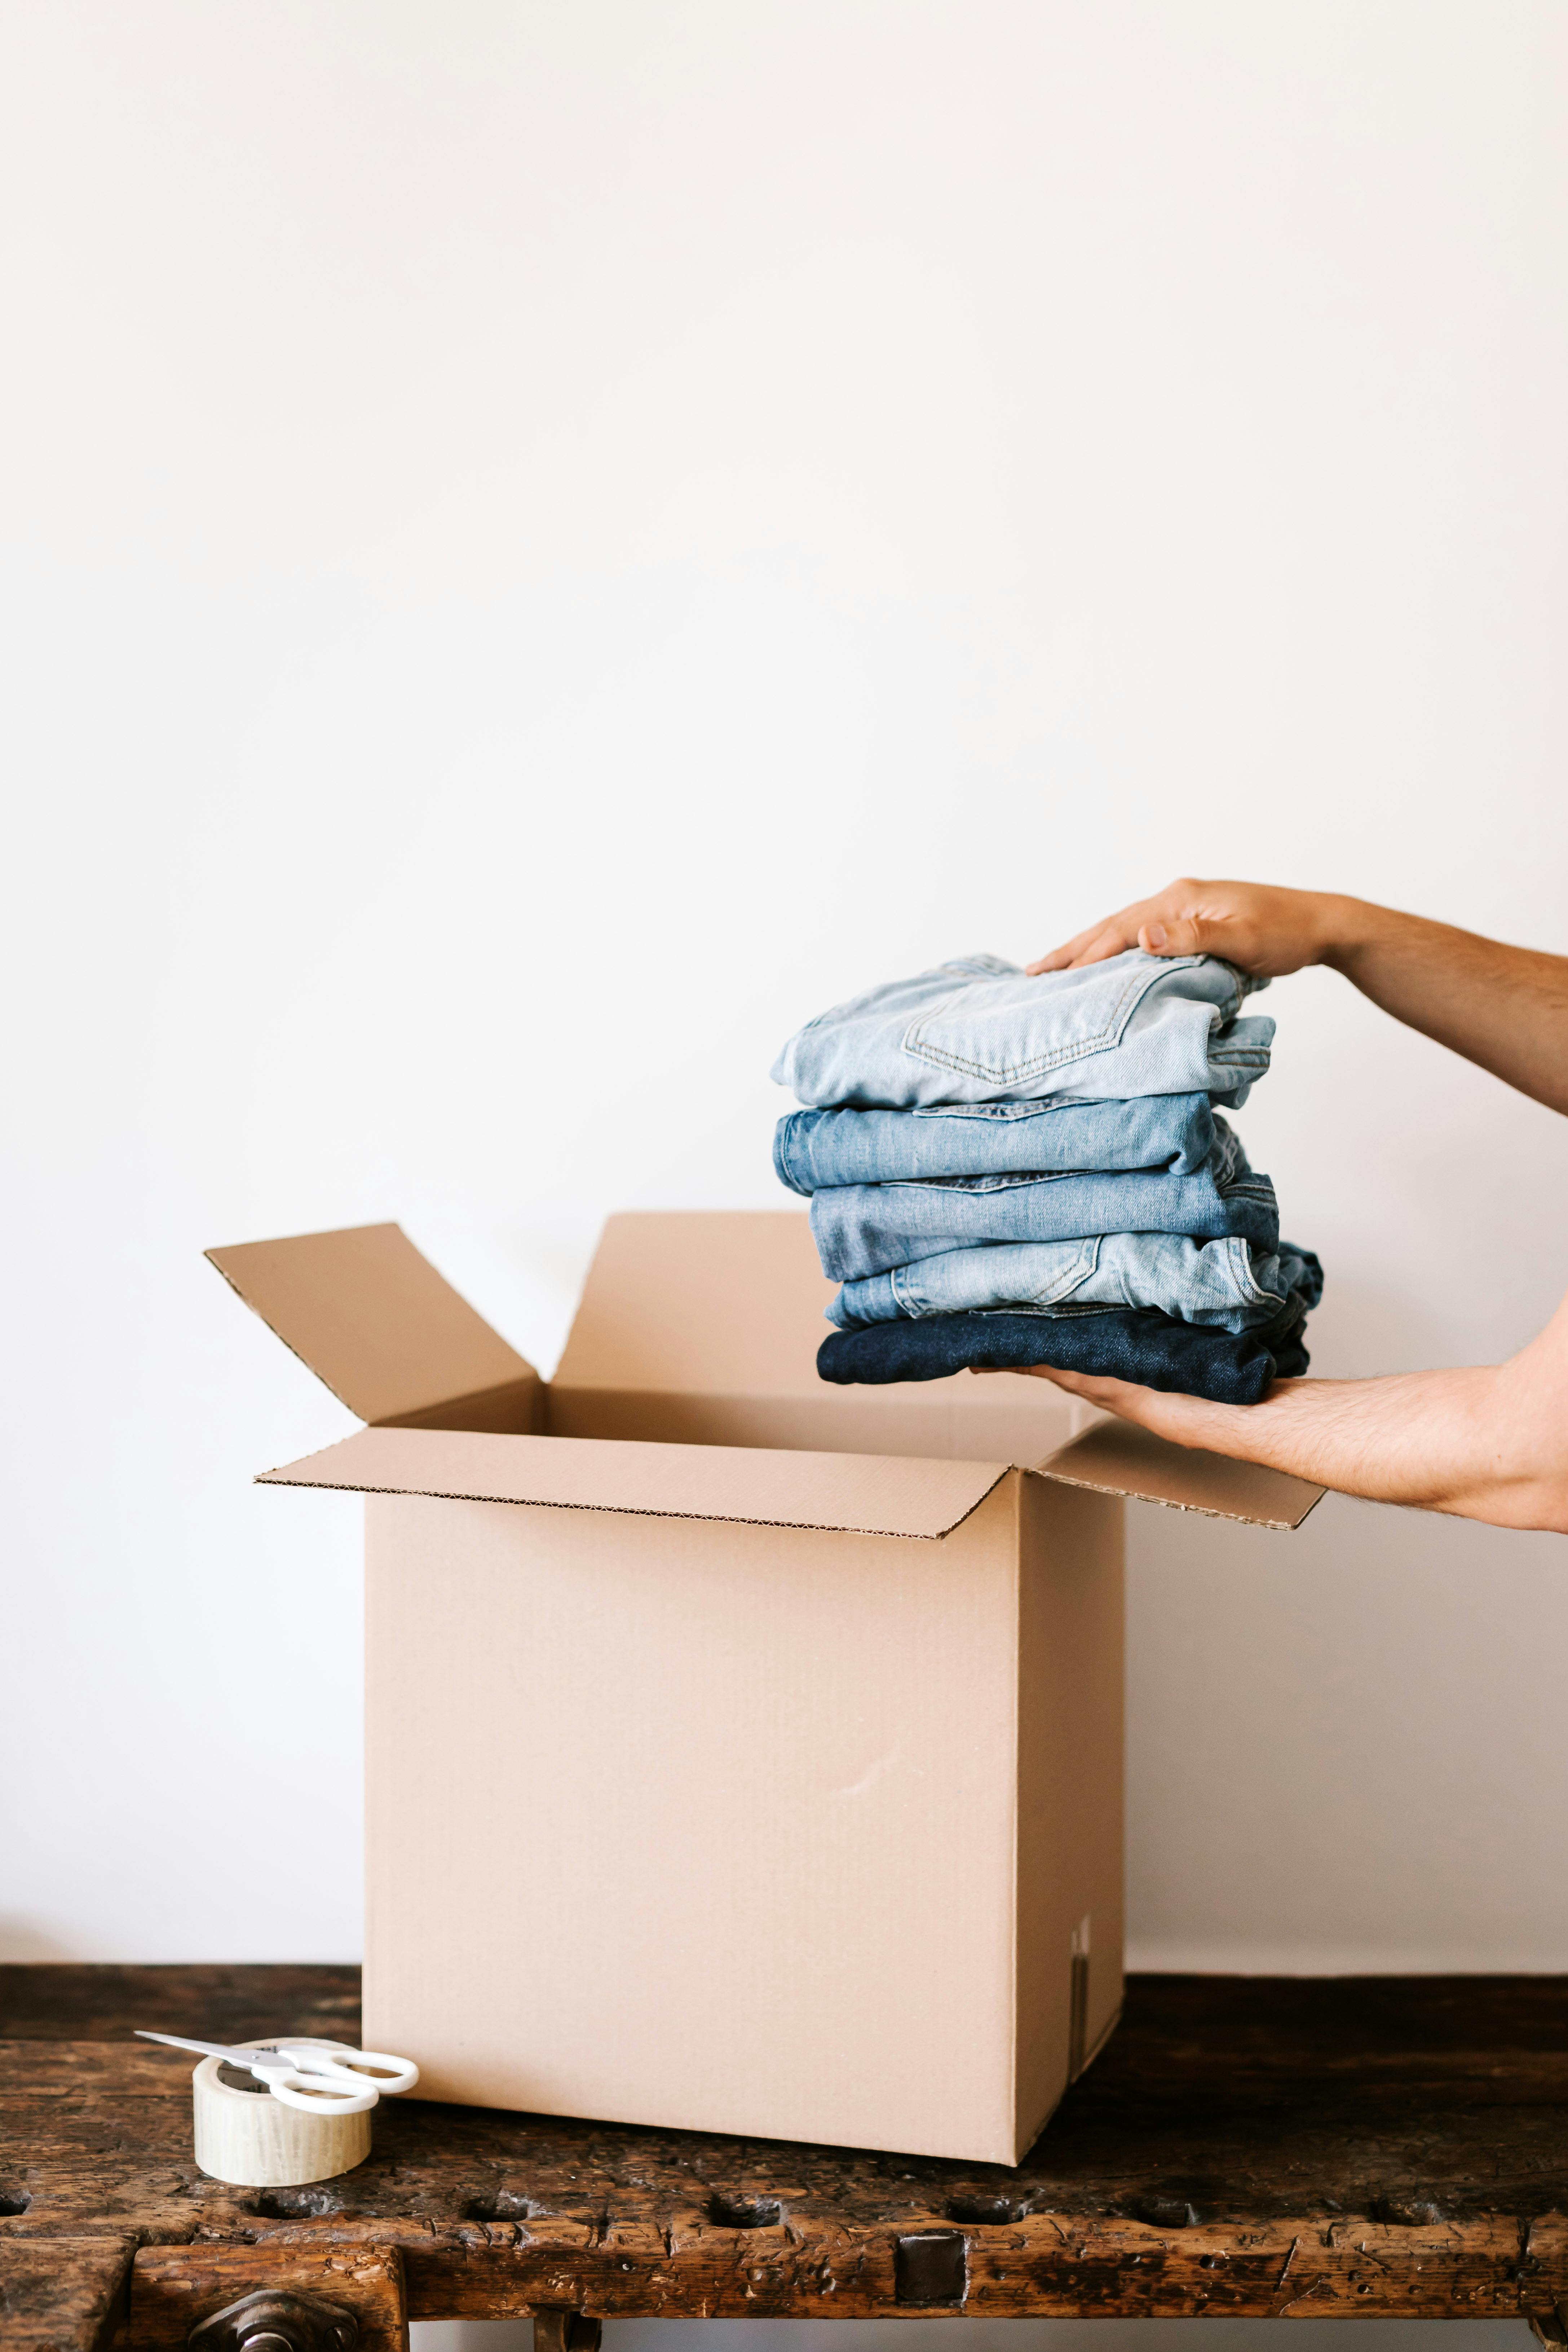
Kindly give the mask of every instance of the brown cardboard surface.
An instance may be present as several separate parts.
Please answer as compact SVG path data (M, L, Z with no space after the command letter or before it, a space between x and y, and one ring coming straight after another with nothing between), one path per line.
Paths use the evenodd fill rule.
M422 2097L1014 2164L1065 2085L1071 1924L1093 1912L1102 2009L1117 1993L1120 1898L1120 1566L1115 1504L1008 1475L942 1543L377 1494L367 1504L367 1896L364 2036L419 2061ZM1015 2094L1022 2007L1028 2084Z
M1071 1432L1070 1408L1065 1396L1041 1381L1017 1378L1016 1397L995 1383L966 1374L938 1381L846 1388L818 1382L815 1394L771 1396L550 1389L546 1407L550 1433L567 1437L634 1438L672 1443L950 1459L998 1459L1034 1464L1054 1453Z
M1017 1977L1016 2001L1016 2146L1021 2158L1120 2012L1123 1985L1124 1649L1124 1512L1106 1497L1026 1475L1016 1482L1018 1507ZM1075 1931L1084 1930L1088 1979L1077 2052L1071 2048Z
M1140 1427L1123 1421L1106 1421L1072 1441L1039 1465L1041 1475L1061 1483L1286 1531L1297 1528L1327 1491L1324 1487L1275 1470L1197 1449L1181 1448Z
M552 1385L553 1390L773 1396L820 1395L815 1352L828 1330L823 1314L837 1287L821 1275L806 1213L789 1212L624 1213L607 1219Z
M1007 1474L1009 1465L999 1462L911 1461L907 1458L375 1427L300 1461L264 1474L260 1482L573 1509L933 1539L951 1534Z
M806 1215L787 1212L627 1213L607 1220L547 1402L547 1427L558 1435L1037 1463L1059 1445L1070 1432L1069 1406L1063 1393L1025 1376L962 1373L939 1381L843 1388L818 1380L816 1353L830 1328L823 1313L837 1286L822 1276Z
M797 1212L629 1213L608 1220L559 1370L548 1388L391 1223L208 1251L232 1286L344 1402L374 1425L435 1432L549 1433L560 1439L1028 1465L1062 1482L1279 1528L1297 1527L1324 1490L1277 1472L1175 1446L1127 1424L1107 1423L1068 1446L1069 1402L1048 1383L1009 1373L862 1389L825 1385L814 1370L830 1286L820 1274L806 1216Z
M539 1375L444 1279L394 1223L208 1250L206 1255L245 1301L348 1408L371 1423L387 1423L447 1412L472 1400L484 1427L532 1428L538 1418Z

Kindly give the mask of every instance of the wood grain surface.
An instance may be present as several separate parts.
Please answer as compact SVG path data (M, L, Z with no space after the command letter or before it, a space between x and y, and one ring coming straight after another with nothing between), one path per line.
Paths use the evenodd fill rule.
M182 2352L192 2328L215 2313L255 2291L285 2289L316 2295L353 2312L360 2324L359 2352L406 2352L406 2323L401 2257L396 2248L370 2245L196 2245L145 2247L135 2258L129 2331L133 2344L151 2352Z
M1018 2169L398 2101L378 2107L372 2158L339 2179L293 2190L234 2190L197 2173L191 2156L190 2058L121 2038L144 2020L194 2031L355 2032L347 1970L137 1970L0 1969L25 2025L0 2051L0 2233L37 2241L132 2233L176 2275L218 2251L255 2248L354 2260L376 2246L402 2251L412 2317L508 2316L552 2306L606 2315L710 2316L1331 2315L1533 2317L1551 2326L1568 2299L1568 1979L1293 1979L1133 1977L1123 2024ZM215 1972L228 2011L214 2014Z
M101 2352L125 2319L135 2237L106 2235L79 2241L0 2238L0 2352Z

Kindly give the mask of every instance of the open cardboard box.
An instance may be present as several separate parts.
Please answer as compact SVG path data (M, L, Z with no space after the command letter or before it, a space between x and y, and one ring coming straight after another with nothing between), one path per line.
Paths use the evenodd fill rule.
M1016 2164L1120 2013L1122 1926L1122 1498L1129 1496L1281 1528L1299 1525L1322 1489L1104 1423L1073 1438L1075 1407L1048 1383L1007 1374L859 1391L826 1387L814 1371L827 1297L804 1213L627 1214L608 1222L555 1380L545 1383L389 1224L209 1252L233 1287L368 1426L265 1481L357 1490L367 1496L367 1874L364 2042L418 2061L422 2096L541 2111Z

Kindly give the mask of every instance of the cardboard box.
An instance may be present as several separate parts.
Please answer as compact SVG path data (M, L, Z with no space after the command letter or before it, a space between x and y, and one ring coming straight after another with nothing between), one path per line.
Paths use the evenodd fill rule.
M804 1214L632 1214L609 1221L557 1374L546 1384L389 1224L210 1252L237 1291L368 1426L267 1481L359 1490L367 1496L367 1881L364 2039L417 2059L430 2098L1016 2164L1118 2017L1122 1929L1122 1496L1129 1495L1280 1527L1298 1525L1322 1490L1104 1423L1073 1439L1073 1406L1050 1384L1006 1374L867 1391L830 1389L814 1372L827 1296Z

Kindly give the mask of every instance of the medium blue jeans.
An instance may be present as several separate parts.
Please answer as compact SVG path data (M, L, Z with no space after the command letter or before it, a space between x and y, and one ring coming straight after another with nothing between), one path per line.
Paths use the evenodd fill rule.
M984 954L956 961L910 980L882 985L818 1016L784 1045L772 1074L807 1105L910 1109L930 1105L1072 1098L1087 1100L1201 1092L1237 1105L1268 1067L1274 1024L1268 1017L1238 1018L1244 996L1259 983L1211 957L1154 958L1134 949L1094 965L1031 978L1000 959Z
M1153 1095L1129 1100L1002 1103L906 1110L800 1109L779 1119L773 1143L774 1168L784 1186L807 1197L826 1188L906 1181L932 1178L1158 1169L1173 1175L1191 1175L1207 1164L1215 1141L1215 1125L1207 1094Z
M811 1222L824 1272L832 1279L852 1282L973 1245L1057 1242L1097 1235L1180 1234L1202 1240L1237 1236L1266 1255L1279 1246L1279 1213L1272 1183L1251 1171L1234 1131L1216 1117L1215 1145L1206 1167L1187 1176L1142 1171L950 1178L828 1188L812 1197Z
M1158 1233L1122 1233L1080 1240L961 1248L844 1285L827 1309L828 1318L842 1328L920 1317L998 1309L1051 1316L1101 1307L1152 1307L1187 1324L1239 1332L1274 1323L1291 1308L1316 1307L1321 1291L1321 1268L1313 1254L1282 1243L1278 1253L1255 1252L1239 1237L1202 1242Z

